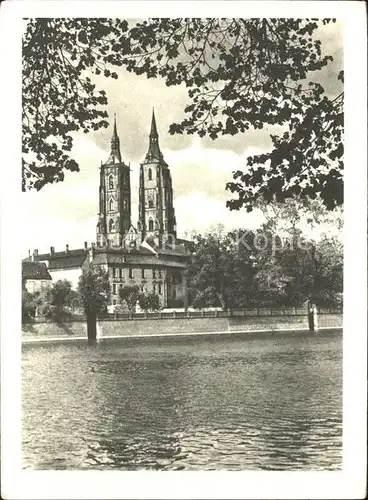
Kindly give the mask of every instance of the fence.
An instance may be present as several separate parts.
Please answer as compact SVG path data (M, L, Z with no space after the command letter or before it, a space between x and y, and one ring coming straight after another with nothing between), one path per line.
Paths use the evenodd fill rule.
M100 320L127 320L138 319L142 320L147 319L154 319L207 318L250 317L266 317L273 316L277 317L284 316L307 316L307 308L254 308L252 309L230 310L203 310L173 311L152 312L146 313L113 313L105 316ZM318 313L325 314L342 314L342 309L338 308L329 309L323 308L318 309Z
M166 320L164 319L218 318L241 317L263 317L298 316L307 316L307 308L251 308L253 309L229 310L206 310L168 311L129 313L117 313L105 314L99 318L100 321L119 320L130 320L135 319L140 320L149 319ZM342 308L318 308L318 314L342 314ZM74 322L85 322L85 317L81 315L71 317L63 321L63 323ZM55 320L40 317L31 319L30 323L54 323Z

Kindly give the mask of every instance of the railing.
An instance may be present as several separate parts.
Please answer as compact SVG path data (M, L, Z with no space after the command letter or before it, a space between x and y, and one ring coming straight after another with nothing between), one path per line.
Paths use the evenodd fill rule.
M307 308L292 308L252 308L237 310L208 310L168 311L129 313L112 313L103 315L98 319L103 321L120 320L171 319L215 318L242 317L266 317L273 316L277 317L284 316L307 316ZM342 314L342 308L318 308L318 314ZM54 320L38 317L24 323L54 322ZM64 321L65 323L70 322L81 322L85 321L85 317L78 315Z
M307 308L252 308L254 309L230 310L199 310L177 311L170 311L150 312L146 313L142 312L138 313L112 313L105 316L100 320L128 320L137 319L141 320L148 319L175 319L210 318L244 317L295 316L307 316ZM317 311L321 314L342 314L342 309L338 308L330 309L325 308Z

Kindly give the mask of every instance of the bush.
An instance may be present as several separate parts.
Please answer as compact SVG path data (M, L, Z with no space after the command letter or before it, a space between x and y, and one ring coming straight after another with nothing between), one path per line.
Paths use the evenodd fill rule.
M125 302L130 313L136 312L135 311L136 305L139 299L140 294L139 293L139 287L137 286L126 286L119 290L119 295L122 301Z
M159 297L158 295L154 293L144 294L143 293L138 296L138 302L141 309L146 312L151 311L158 311L160 308L160 302Z

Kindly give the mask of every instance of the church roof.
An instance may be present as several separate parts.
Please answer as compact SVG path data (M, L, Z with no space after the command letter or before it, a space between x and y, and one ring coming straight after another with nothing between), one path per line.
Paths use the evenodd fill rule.
M52 278L48 271L47 267L45 263L39 262L25 261L25 259L22 263L22 279L30 279L51 280Z

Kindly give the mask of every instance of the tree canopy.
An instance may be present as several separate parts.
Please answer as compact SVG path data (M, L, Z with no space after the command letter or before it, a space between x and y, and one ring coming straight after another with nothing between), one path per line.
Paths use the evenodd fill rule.
M187 277L190 306L195 308L216 307L231 309L261 307L302 306L309 297L320 307L335 307L341 305L343 286L343 246L337 238L325 235L318 241L307 239L291 222L289 235L282 239L272 225L256 231L237 230L226 233L222 231L195 235L192 239L192 258L187 270Z
M169 19L164 18L132 23L115 19L32 19L27 22L23 46L23 188L32 187L39 189L47 183L63 180L65 170L78 170L78 165L69 155L72 145L72 132L80 129L86 132L107 126L106 97L104 90L97 90L86 70L114 78L119 77L112 67L125 67L128 71L151 78L163 78L168 86L185 85L188 92L188 103L184 110L187 118L170 126L171 134L197 134L215 139L221 135L233 135L255 129L278 126L283 131L272 135L271 151L248 158L244 170L234 172L234 179L226 186L236 197L228 201L229 208L252 210L255 199L283 201L296 195L311 198L319 197L329 210L343 203L343 71L335 75L341 82L341 91L331 97L313 76L333 59L330 55L324 55L318 33L319 25L334 21L329 19Z
M101 268L94 266L87 270L83 270L82 274L79 279L78 288L78 292L80 296L81 304L82 302L87 318L92 315L96 316L101 313L105 312L106 307L109 302L109 294L110 288L108 274Z

